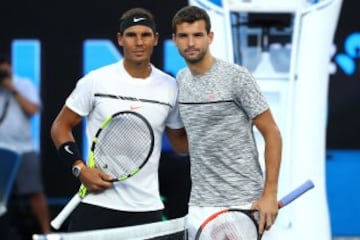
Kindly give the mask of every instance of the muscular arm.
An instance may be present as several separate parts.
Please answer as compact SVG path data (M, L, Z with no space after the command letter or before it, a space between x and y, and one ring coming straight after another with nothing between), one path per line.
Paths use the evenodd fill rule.
M186 132L184 128L178 129L174 129L166 128L165 132L171 145L177 153L182 154L187 154L188 152L188 143L187 136Z
M82 119L82 117L65 106L64 106L53 123L51 129L51 136L54 143L57 149L64 143L71 141L75 142L72 132L72 130ZM95 168L90 168L85 165L83 160L79 158L74 164L74 165L78 164L82 165L82 168L80 176L80 180L85 186L89 191L97 192L112 186L112 183L109 181L113 178L106 174Z
M265 143L265 183L263 193L261 198L257 201L256 206L260 213L260 218L259 223L261 233L265 228L269 229L274 222L276 218L278 210L277 200L278 184L278 180L281 161L282 141L280 132L269 109L263 113L257 116L254 120L255 125L262 135L264 139Z
M53 123L51 129L51 136L54 143L57 149L64 143L67 142L71 141L75 142L72 132L72 129L78 124L79 124L82 119L82 117L71 110L65 106L64 106Z
M264 139L265 143L265 162L266 172L265 179L264 194L277 194L278 180L281 160L282 142L280 132L274 120L270 111L268 110L255 118L254 121L255 125L261 133Z

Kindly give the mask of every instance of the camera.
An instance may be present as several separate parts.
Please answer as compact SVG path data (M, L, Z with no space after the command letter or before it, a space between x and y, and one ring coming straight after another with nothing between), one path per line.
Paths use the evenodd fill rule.
M10 77L10 75L7 71L3 70L0 70L0 85L4 79Z

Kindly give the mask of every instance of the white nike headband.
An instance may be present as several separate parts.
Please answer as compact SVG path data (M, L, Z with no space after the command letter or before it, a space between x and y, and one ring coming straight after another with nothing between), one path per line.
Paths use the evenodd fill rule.
M132 26L139 25L143 25L148 27L152 29L155 34L156 30L156 25L154 21L150 19L145 15L141 14L135 14L131 16L121 20L120 27L120 34L124 34L122 33L128 28Z

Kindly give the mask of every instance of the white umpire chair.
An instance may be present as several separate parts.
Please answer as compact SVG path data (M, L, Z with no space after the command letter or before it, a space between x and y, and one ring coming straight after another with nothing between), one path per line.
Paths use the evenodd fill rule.
M315 189L292 204L280 211L277 223L268 234L264 234L264 240L282 239L303 240L331 240L331 232L325 184L325 138L327 111L327 100L330 60L332 43L343 0L189 0L189 4L199 6L208 12L212 21L212 29L215 35L210 49L215 56L247 67L253 74L269 103L273 113L282 133L283 141L282 163L279 182L279 197L283 196L295 186L306 179L312 179L315 185ZM264 156L264 142L259 132L255 130L255 135L259 150L259 156ZM264 160L260 159L263 165Z

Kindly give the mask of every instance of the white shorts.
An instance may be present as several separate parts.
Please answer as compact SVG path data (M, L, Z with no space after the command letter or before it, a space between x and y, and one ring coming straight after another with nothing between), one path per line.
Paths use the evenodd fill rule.
M225 208L226 207L207 207L189 206L187 218L186 216L186 225L188 232L188 240L194 240L198 229L202 223L208 217L212 214ZM251 205L250 203L249 205L241 206L236 206L236 208L250 209Z
M188 214L186 217L186 225L188 232L188 240L194 240L198 229L202 223L208 217L212 214L225 208L226 207L207 207L189 206ZM276 222L269 231L264 232L262 240L275 240L282 239L278 237L285 234L281 234L280 230L277 225ZM249 205L239 206L233 206L234 208L249 209L250 209L252 204L247 204Z

